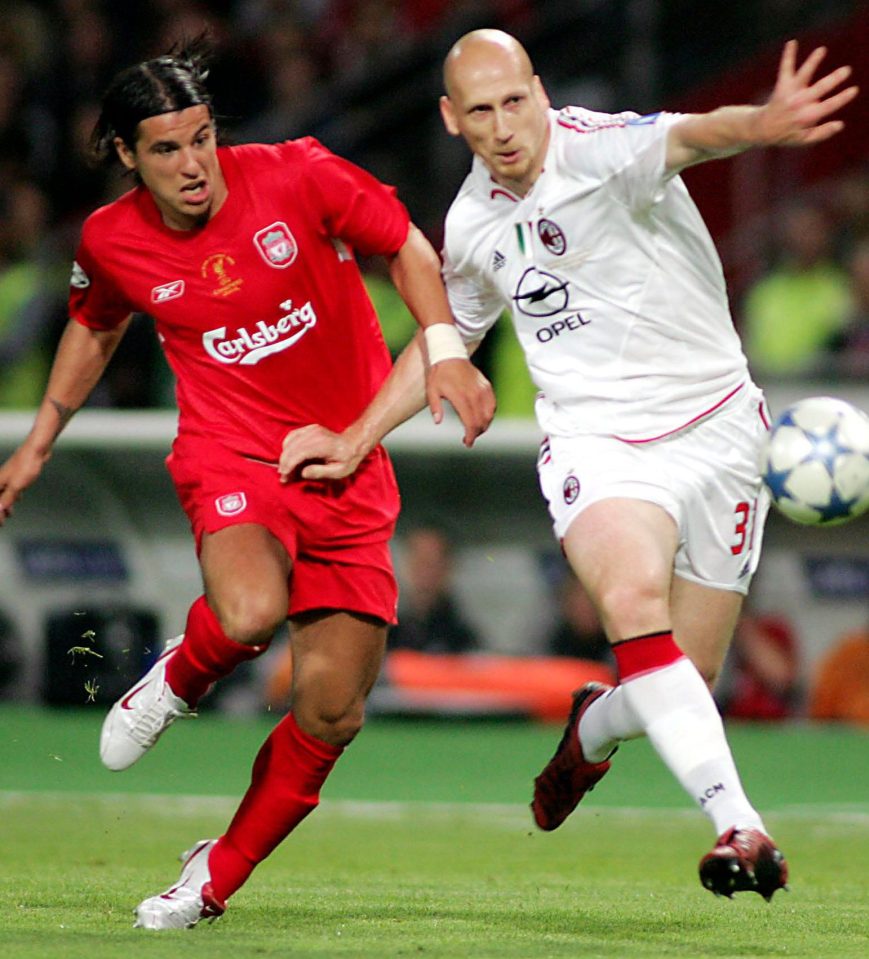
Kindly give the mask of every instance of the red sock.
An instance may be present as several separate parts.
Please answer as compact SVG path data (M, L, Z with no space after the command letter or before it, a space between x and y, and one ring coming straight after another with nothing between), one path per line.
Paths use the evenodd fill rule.
M209 859L213 890L218 899L225 901L244 883L256 865L267 857L277 846L319 803L319 790L343 750L313 737L300 730L291 712L275 728L261 748L253 766L251 784L225 834L212 849Z
M268 643L254 646L238 643L226 637L215 615L208 605L205 596L201 596L191 605L185 629L184 640L166 666L166 679L172 691L191 707L195 706L211 684L229 674L241 663L259 656L267 647Z
M663 631L630 638L613 644L612 648L616 660L619 679L621 682L666 666L685 656L673 639L672 631Z

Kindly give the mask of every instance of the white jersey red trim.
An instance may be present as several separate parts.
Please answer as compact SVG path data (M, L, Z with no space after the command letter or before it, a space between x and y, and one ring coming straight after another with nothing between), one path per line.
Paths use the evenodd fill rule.
M551 136L542 174L524 198L496 185L477 157L448 213L445 232L444 275L457 324L467 342L481 338L506 307L510 311L533 378L541 392L535 410L547 435L607 434L638 442L673 433L722 407L749 379L747 363L732 323L720 261L704 223L679 176L665 170L666 133L681 116L663 113L642 117L632 113L606 114L570 107L550 114Z

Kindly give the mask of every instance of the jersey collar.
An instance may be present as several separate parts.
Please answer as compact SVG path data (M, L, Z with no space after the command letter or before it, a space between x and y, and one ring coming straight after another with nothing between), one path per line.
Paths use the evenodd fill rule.
M539 191L539 183L544 174L555 166L555 154L554 150L556 122L559 111L549 108L548 115L550 130L549 141L543 167L538 178L524 197L515 193L508 188L498 183L492 176L485 164L478 156L474 155L472 162L472 169L471 173L475 188L491 201L521 203L525 200L533 197L535 192Z

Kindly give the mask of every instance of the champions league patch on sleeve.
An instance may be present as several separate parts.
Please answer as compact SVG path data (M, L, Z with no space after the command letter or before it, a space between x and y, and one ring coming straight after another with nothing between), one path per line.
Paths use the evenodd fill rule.
M90 286L90 279L79 263L74 261L73 263L70 281L71 286L78 289L84 289Z

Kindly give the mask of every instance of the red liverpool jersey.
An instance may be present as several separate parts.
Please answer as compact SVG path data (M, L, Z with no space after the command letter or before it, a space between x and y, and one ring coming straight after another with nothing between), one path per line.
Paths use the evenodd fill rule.
M390 361L373 308L365 291L353 254L395 254L407 238L409 218L395 191L310 138L273 145L246 145L219 149L219 160L229 193L221 208L200 230L179 231L166 227L148 190L142 185L92 214L85 222L71 282L70 316L93 329L112 329L133 311L151 314L169 363L176 376L180 432L208 436L236 451L275 462L288 429L315 422L340 431L360 415L387 375Z

